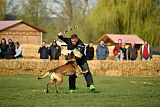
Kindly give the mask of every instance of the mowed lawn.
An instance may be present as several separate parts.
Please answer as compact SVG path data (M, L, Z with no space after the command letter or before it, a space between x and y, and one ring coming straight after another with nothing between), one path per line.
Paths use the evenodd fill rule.
M89 88L86 87L86 82L83 76L79 76L77 79L77 88L76 92L72 93L69 93L68 88L68 77L64 77L64 81L63 83L59 88L59 94L56 94L54 85L53 87L51 85L49 94L46 94L45 89L46 91L46 83L50 80L50 76L42 80L37 80L38 75L17 74L15 75L0 75L0 107L29 107L27 106L36 107L63 107L61 106L68 107L116 107L114 106L121 107L160 107L160 77L115 77L101 76L93 75L93 76L95 83L96 91L92 92L89 91Z

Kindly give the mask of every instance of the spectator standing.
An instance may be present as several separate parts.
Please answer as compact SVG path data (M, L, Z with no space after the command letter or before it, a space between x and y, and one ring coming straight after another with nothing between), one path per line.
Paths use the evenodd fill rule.
M40 53L40 60L44 61L48 61L48 59L49 51L45 41L42 41L42 46L39 48L38 53Z
M97 61L98 60L106 60L107 56L108 58L109 52L108 47L107 46L102 39L100 43L97 47L96 52Z
M86 54L87 60L93 60L94 56L94 51L93 42L90 42L88 46L86 48Z
M118 55L118 51L121 47L122 41L121 39L118 39L118 43L115 47L113 51L113 52L115 56L117 61L119 61Z
M6 52L7 48L6 42L5 38L2 38L0 46L1 50L1 59L4 59L5 57Z
M5 59L15 59L14 54L15 56L15 46L13 41L11 40L13 39L8 39L8 42L6 52Z
M132 41L131 46L128 47L128 59L134 61L132 60L136 60L137 56L137 48L135 46L135 42L133 42Z
M22 53L23 49L20 45L19 42L16 42L15 45L15 53L17 53L13 56L17 59L23 59Z
M59 56L61 55L61 48L58 44L57 46L56 40L53 40L53 42L51 46L49 48L49 53L51 62L53 60L59 60Z
M152 52L153 54L151 46L149 45L147 40L145 40L144 42L144 46L143 44L140 50L140 53L142 61L150 61L152 57Z
M125 41L124 43L123 41L122 46L118 51L118 56L119 60L128 60L127 49L125 47Z

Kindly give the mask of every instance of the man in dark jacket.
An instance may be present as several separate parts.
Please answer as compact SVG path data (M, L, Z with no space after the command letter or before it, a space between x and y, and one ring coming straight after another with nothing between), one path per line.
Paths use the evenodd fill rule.
M125 42L122 42L122 46L121 47L118 51L118 56L119 60L128 60L128 53L126 48L125 47Z
M13 39L8 39L8 42L6 52L5 59L15 59L14 54L15 56L15 46L13 41L11 40Z
M5 57L6 52L7 48L6 42L5 38L2 38L0 46L1 50L1 59L4 59Z
M132 60L136 60L137 56L137 48L135 46L135 42L133 42L132 41L131 46L128 47L128 59L134 61Z
M42 46L39 48L38 53L40 53L40 60L44 61L48 61L48 55L49 51L45 41L42 41Z
M107 56L108 58L109 52L108 47L107 46L104 42L103 39L97 47L96 52L97 60L106 60Z
M87 60L93 60L94 56L94 51L93 42L90 42L88 46L86 48L86 54Z
M78 65L79 65L83 72L84 71L88 71L88 72L84 74L85 79L87 83L87 87L91 87L90 88L91 91L95 90L93 81L92 76L90 72L89 67L87 61L87 59L84 53L85 47L83 43L78 37L76 34L71 35L71 38L67 38L63 37L63 33L59 33L58 35L59 39L60 39L66 43L67 45L67 49L70 50L76 51L77 53L81 54L80 56L76 56L76 61ZM74 74L75 75L69 76L69 84L70 92L72 93L76 88L75 84L77 76Z
M57 45L56 40L53 40L53 42L51 46L49 48L49 53L51 62L53 60L59 60L59 56L61 55L61 47Z

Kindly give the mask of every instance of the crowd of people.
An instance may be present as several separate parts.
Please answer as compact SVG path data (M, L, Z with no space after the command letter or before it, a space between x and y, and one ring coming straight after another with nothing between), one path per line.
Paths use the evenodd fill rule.
M138 54L136 45L135 47L135 42L132 42L130 46L127 48L125 47L126 45L124 41L123 43L121 39L118 39L118 44L114 46L113 53L115 55L116 59L116 61L123 60L129 60L133 61L137 59ZM55 41L54 39L52 44L49 48L45 45L45 41L42 42L42 46L40 47L38 52L40 53L40 59L43 60L48 60L48 56L50 56L50 60L59 60L59 56L61 55L61 48L58 44L57 46L56 39ZM99 60L106 60L106 59L109 55L109 51L108 47L102 39L97 47L96 52L96 59ZM144 44L140 49L140 54L142 61L147 61L151 60L152 56L152 50L146 39L144 42ZM93 42L91 42L86 46L85 50L85 54L87 58L87 60L93 60L94 58L94 50L95 52L93 45L94 45Z
M116 61L123 60L129 60L133 61L137 59L138 53L137 47L135 46L135 42L132 42L130 46L128 48L124 47L126 46L125 42L122 42L122 39L118 39L118 44L114 46L113 53L116 59ZM99 45L97 47L96 52L96 56L97 60L106 60L106 59L109 55L109 50L107 46L103 40L101 40ZM150 61L152 57L152 52L153 54L151 46L149 45L147 40L145 40L144 43L145 44L141 46L140 51L141 60L144 61ZM88 46L86 48L86 56L88 60L93 60L94 56L94 53L93 42L90 42Z
M50 57L50 61L55 60L59 60L59 58L61 54L61 48L56 42L56 40L53 40L52 45L51 43L50 47L47 46L45 41L42 41L42 46L39 48L38 53L40 53L40 60L47 61L48 61L49 56L48 58L49 55Z
M8 39L8 40L7 42L5 38L2 38L0 45L0 59L22 59L23 58L22 53L22 49L24 49L20 46L19 42L14 43L12 40L13 39Z
M23 48L21 47L19 42L14 43L12 40L13 39L8 39L7 42L5 38L2 38L0 45L0 59L21 59L23 58L22 54ZM132 42L130 46L127 49L125 46L125 42L121 42L123 41L120 39L118 39L118 44L114 46L113 53L116 59L116 61L123 60L129 60L133 61L137 59L138 54L136 45L135 47L135 42ZM49 47L47 46L45 41L42 41L42 44L38 51L39 54L40 52L40 60L44 61L48 61L50 57L50 61L55 60L59 60L59 58L61 54L61 48L56 42L56 40L53 40L52 44ZM96 52L96 59L99 60L106 60L106 59L109 55L109 51L108 47L102 39L97 47ZM145 40L144 43L145 44L141 46L140 51L141 60L144 61L150 61L152 57L152 49L150 45L149 45L147 40ZM94 58L94 53L95 51L93 46L94 44L95 43L91 42L86 46L85 50L85 54L87 58L87 60L93 60ZM66 58L67 60L67 55Z
M56 40L53 40L53 42L50 47L47 46L45 41L42 41L42 46L39 48L38 53L40 53L40 60L47 61L48 61L49 56L48 58L49 55L50 57L50 61L55 60L59 60L59 56L61 55L61 48L56 42Z
M132 42L130 46L126 49L125 46L125 42L122 42L121 38L120 40L119 38L118 43L115 47L113 51L113 52L115 56L117 61L122 60L129 60L133 61L137 59L138 54L137 53L137 47L135 46L135 42ZM145 40L144 43L145 44L141 46L140 51L141 60L144 61L150 61L152 57L152 53L153 53L151 48L150 45L149 45L147 40Z

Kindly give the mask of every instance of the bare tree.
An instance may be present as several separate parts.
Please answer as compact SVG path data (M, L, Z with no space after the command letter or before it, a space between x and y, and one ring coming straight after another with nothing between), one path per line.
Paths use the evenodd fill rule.
M93 5L91 1L95 1L93 2L96 3L94 2L98 0L78 0L80 1L74 0L49 0L49 4L53 4L54 5L50 5L48 8L49 12L50 10L51 15L53 15L57 17L66 25L71 25L74 20L76 19L78 22L80 20L82 20L82 18L86 15ZM78 20L77 19L78 16L79 19ZM90 8L89 6L90 4Z

